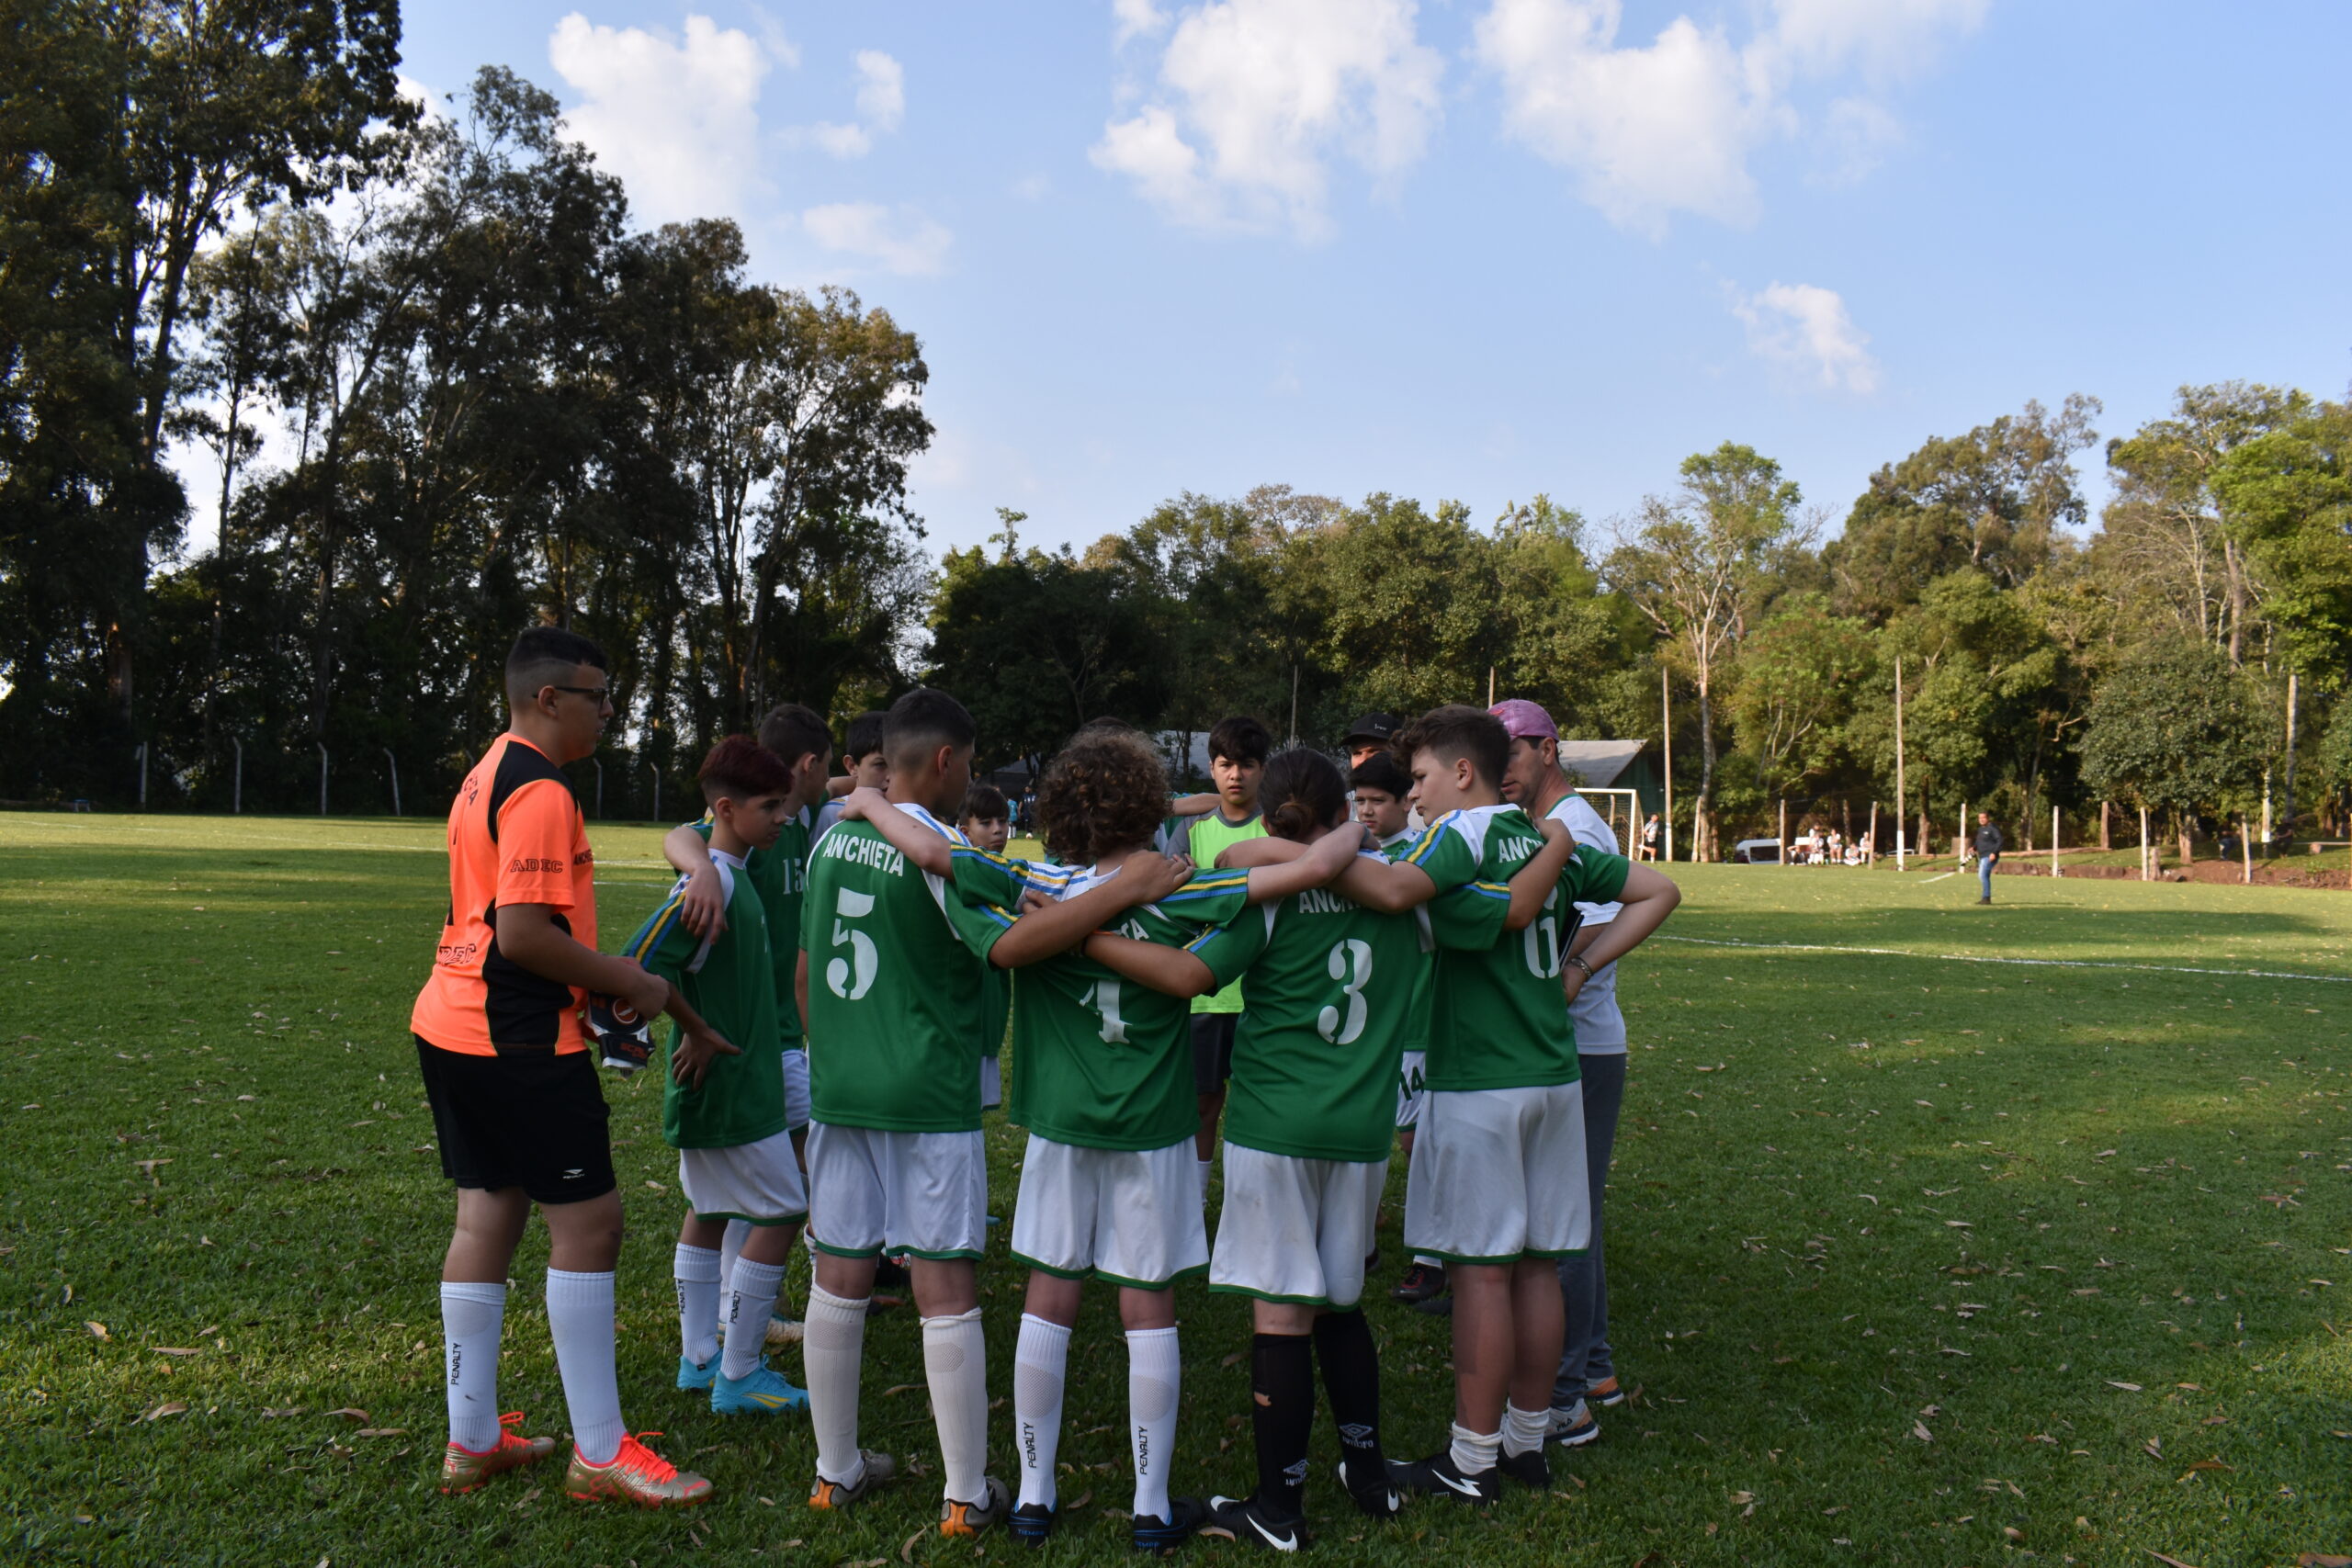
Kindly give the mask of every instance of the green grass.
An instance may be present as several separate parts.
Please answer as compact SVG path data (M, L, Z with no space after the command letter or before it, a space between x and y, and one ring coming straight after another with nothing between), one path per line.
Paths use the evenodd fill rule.
M1973 881L1680 865L1685 908L1623 975L1635 1051L1609 1216L1614 1341L1634 1404L1605 1414L1599 1445L1556 1461L1554 1495L1516 1495L1487 1515L1419 1504L1396 1526L1366 1531L1335 1503L1327 1422L1311 1500L1329 1562L1984 1563L2028 1550L2051 1562L2258 1563L2352 1542L2346 1493L2347 1232L2351 985L2180 970L2267 970L2352 979L2352 905L2331 892L2015 878L1979 910ZM698 1548L722 1562L783 1552L817 1563L893 1562L935 1516L934 1485L919 1478L843 1521L802 1507L813 1460L805 1423L723 1421L668 1386L676 1349L668 1269L678 1204L653 1082L606 1082L634 1231L622 1259L622 1377L628 1416L719 1487L697 1514L639 1516L571 1505L548 1469L453 1500L432 1489L442 1422L435 1277L449 1219L404 1022L445 904L436 822L0 816L0 1114L8 1169L0 1258L0 1390L9 1443L1 1557L40 1562L647 1562ZM1073 1523L1046 1562L1125 1551L1124 1355L1108 1300L1092 1300L1075 1343L1065 1458ZM1250 1477L1243 1307L1187 1289L1181 1486L1239 1490ZM1443 1323L1376 1301L1391 1452L1420 1453L1442 1442L1451 1403ZM933 1456L914 1325L904 1312L878 1318L868 1342L866 1440ZM501 1393L549 1431L563 1413L539 1301L545 1241L536 1230L515 1266ZM605 929L626 931L663 882L650 829L600 829ZM1001 1255L983 1267L994 1394L1006 1395L1021 1279ZM1009 1212L1018 1132L990 1125L996 1212ZM917 1563L1004 1552L918 1538ZM1237 1546L1203 1540L1191 1554L1238 1562ZM1009 1472L1008 1415L999 1416L996 1468Z

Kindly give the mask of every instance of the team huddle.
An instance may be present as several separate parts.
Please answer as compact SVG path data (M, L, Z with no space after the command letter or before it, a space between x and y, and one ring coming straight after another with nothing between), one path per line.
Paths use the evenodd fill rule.
M625 1430L612 1349L620 1208L583 995L613 1011L669 1015L662 1121L688 1210L674 1255L682 1389L708 1392L714 1412L771 1417L806 1411L818 1450L810 1506L848 1509L899 1473L894 1456L859 1445L865 1330L880 1269L903 1268L913 1300L939 1450L944 1534L1052 1538L1069 1341L1087 1280L1115 1286L1126 1347L1135 1547L1165 1551L1206 1528L1280 1551L1303 1543L1317 1379L1340 1439L1339 1490L1361 1514L1388 1519L1414 1492L1487 1503L1509 1483L1548 1486L1546 1443L1596 1431L1576 1391L1560 1405L1564 1280L1595 1238L1574 998L1674 908L1670 881L1584 842L1519 783L1525 704L1435 709L1359 750L1351 771L1304 747L1267 754L1263 727L1231 720L1211 739L1219 795L1173 801L1150 740L1115 719L1087 724L1044 769L1034 807L1046 858L1006 857L1001 797L971 786L974 721L950 695L918 688L848 739L844 782L823 720L795 704L711 749L699 773L707 815L664 840L680 881L615 955L596 950L594 858L560 764L588 755L611 709L594 645L546 627L520 637L507 665L512 726L466 779L450 816L451 914L412 1026L458 1214L442 1284L450 1427L442 1486L460 1492L554 1450L496 1408L497 1342L513 1250L534 1203L550 1228L548 1309L574 1438L566 1491L655 1506L698 1503L712 1491ZM1452 1291L1456 1387L1450 1444L1414 1461L1383 1452L1379 1358L1362 1308L1392 1143L1410 1115L1404 1245ZM1172 1489L1181 1381L1174 1281L1205 1273L1210 1290L1249 1299L1255 1486L1203 1497ZM1027 1129L1009 1248L1028 1277L1011 1376L1015 1483L989 1473L989 1381L976 1269L990 1222L982 1120L1010 1037L1008 1120ZM786 1263L805 1233L811 1279L802 1318L779 1304ZM768 1346L798 1340L805 1391L766 1363ZM1209 1168L1221 1132L1224 1195L1210 1238ZM1579 908L1613 915L1578 942Z

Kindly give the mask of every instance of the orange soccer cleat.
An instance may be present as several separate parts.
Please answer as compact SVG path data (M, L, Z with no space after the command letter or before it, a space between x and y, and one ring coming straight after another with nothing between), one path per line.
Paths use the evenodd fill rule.
M555 1447L555 1438L525 1437L517 1430L525 1418L520 1411L503 1414L498 1441L489 1450L475 1453L451 1439L445 1450L440 1489L446 1494L465 1494L476 1489L498 1473L537 1462L549 1455Z
M625 1436L613 1460L597 1466L584 1461L576 1446L565 1477L565 1489L574 1499L585 1500L607 1498L634 1503L646 1508L698 1505L711 1496L712 1485L705 1477L680 1470L648 1449L641 1438L662 1436L658 1431Z

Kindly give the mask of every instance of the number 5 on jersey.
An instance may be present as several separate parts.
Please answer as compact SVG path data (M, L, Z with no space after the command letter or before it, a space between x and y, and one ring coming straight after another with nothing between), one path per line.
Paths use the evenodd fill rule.
M873 987L879 963L876 946L865 933L842 923L871 914L876 905L875 896L843 887L838 891L835 919L832 931L832 946L849 946L850 957L834 956L827 965L826 979L830 989L837 996L853 1001L863 998Z

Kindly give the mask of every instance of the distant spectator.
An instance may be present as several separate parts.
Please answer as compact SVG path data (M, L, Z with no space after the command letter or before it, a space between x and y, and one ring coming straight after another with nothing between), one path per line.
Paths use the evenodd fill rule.
M2003 835L1986 812L1980 812L1973 847L1977 858L1980 882L1980 905L1991 905L1991 879L2004 847Z
M1653 812L1648 817L1640 832L1635 858L1642 861L1657 861L1659 853L1661 829L1659 813Z

